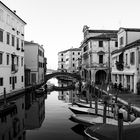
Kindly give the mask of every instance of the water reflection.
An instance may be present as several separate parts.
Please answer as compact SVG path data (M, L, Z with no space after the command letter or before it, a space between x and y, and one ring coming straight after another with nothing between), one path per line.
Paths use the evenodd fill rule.
M36 97L32 102L32 104L29 109L26 109L25 114L25 129L28 130L38 128L40 128L43 121L45 117L45 107L44 96L39 96L41 97Z
M0 139L3 140L24 140L26 139L25 134L25 119L24 115L25 113L25 100L24 96L18 99L14 102L13 103L9 103L8 102L7 107L3 107L3 110L1 105L0 125Z
M11 102L10 107L8 106L3 112L1 106L0 109L0 140L33 140L31 139L38 140L38 139L45 140L56 140L60 139L75 140L88 140L88 138L84 135L83 130L84 132L84 128L80 126L74 126L77 124L69 120L70 114L71 116L71 112L68 108L70 104L65 101L58 100L58 92L54 92L49 95L47 99L46 100L46 95L36 94L32 91L33 92L27 92L23 95L15 98L10 101Z
M27 93L21 97L16 97L16 99L12 99L12 101L9 101L7 104L3 105L0 106L0 140L25 140L26 138L26 129L30 129L39 128L41 125L45 117L45 108L44 95L39 97L34 94L36 93L30 92Z

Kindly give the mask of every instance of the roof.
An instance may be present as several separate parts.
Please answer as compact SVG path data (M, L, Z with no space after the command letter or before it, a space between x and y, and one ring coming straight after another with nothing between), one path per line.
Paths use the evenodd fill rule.
M88 30L90 34L91 33L117 33L119 31L117 30Z
M140 28L128 28L120 27L119 30L124 29L125 31L129 31L140 32Z
M115 50L111 53L112 55L126 50L130 48L135 47L139 45L140 45L140 39L139 39L135 41L126 45L126 46L117 50Z
M1 4L11 12L13 13L11 14L13 14L25 24L28 24L23 20L14 12L10 9L3 3L0 1L0 5Z
M30 41L24 41L24 44L27 45L37 45L38 46L44 50L43 46L37 43L35 43L32 41L28 42Z
M65 53L69 51L81 51L81 49L79 48L71 48L63 51L57 52L60 53Z

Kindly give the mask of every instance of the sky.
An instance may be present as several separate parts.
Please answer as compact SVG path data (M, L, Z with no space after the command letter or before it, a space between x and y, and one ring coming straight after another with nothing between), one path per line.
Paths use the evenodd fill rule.
M16 10L16 14L24 20L27 24L25 27L25 40L28 41L34 41L34 42L44 46L45 52L45 56L47 59L47 68L52 69L58 69L58 52L66 50L72 47L74 48L78 48L83 40L83 34L82 30L84 25L90 26L90 29L106 29L117 30L121 27L134 28L140 28L140 17L139 19L140 10L139 6L140 4L140 0L1 0L4 4L12 10Z

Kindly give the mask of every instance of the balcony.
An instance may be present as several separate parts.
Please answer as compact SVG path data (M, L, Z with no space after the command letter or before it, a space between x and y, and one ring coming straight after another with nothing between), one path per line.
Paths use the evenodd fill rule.
M119 61L121 62L117 61L116 62L116 66L117 70L122 71L124 70L124 67L123 62Z
M21 52L24 52L24 50L25 49L21 48Z
M17 64L12 64L11 67L11 71L12 73L16 73L18 71L18 67Z
M15 49L20 50L20 48L18 47Z

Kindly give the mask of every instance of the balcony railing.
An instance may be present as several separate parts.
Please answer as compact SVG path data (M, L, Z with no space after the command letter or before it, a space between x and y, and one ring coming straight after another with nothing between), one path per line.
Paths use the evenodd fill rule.
M11 71L12 73L16 73L18 70L18 66L16 64L12 64L11 67Z
M122 71L124 70L124 67L123 62L116 61L116 66L117 70Z

